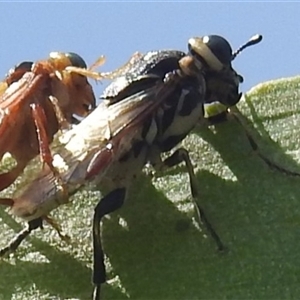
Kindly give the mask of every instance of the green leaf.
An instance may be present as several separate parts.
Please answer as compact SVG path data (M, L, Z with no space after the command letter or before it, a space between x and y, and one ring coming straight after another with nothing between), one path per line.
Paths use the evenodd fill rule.
M244 131L235 120L206 129L198 128L185 139L183 146L189 150L194 165L201 197L200 201L210 221L228 249L225 253L219 253L213 241L204 228L200 232L193 224L194 211L191 202L188 176L183 166L170 170L165 176L151 179L144 174L133 184L130 195L123 208L114 213L103 222L103 238L108 268L109 283L103 286L104 299L298 299L300 292L300 255L298 238L300 233L300 178L292 178L269 168L252 150ZM91 240L91 223L94 206L101 197L100 192L87 190L75 195L71 203L54 211L53 215L61 223L64 232L71 237L70 245L60 240L55 231L46 225L43 231L38 230L20 246L16 254L0 261L1 282L0 287L0 299L89 299L92 288L90 283L92 251ZM238 105L244 115L262 152L272 160L289 169L300 172L300 140L299 136L300 118L300 77L264 83L250 90ZM26 224L16 222L2 209L0 214L1 248ZM6 191L7 197L19 183Z

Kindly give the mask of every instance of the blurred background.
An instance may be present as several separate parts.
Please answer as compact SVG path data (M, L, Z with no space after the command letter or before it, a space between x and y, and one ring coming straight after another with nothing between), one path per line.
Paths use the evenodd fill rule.
M300 45L299 24L300 3L253 3L215 2L211 3L177 2L150 3L136 2L96 2L79 2L73 3L68 1L47 3L33 1L29 2L0 3L1 35L0 60L0 76L4 77L8 70L20 61L45 59L51 51L69 51L76 52L82 56L90 65L102 54L106 56L106 64L98 71L109 71L123 64L135 51L146 52L150 50L171 49L186 51L187 47L187 42L190 37L211 34L219 34L228 39L234 50L253 35L260 32L264 37L263 42L255 47L248 49L238 57L234 63L235 70L244 76L245 81L240 89L245 92L258 83L272 79L296 75L300 73L299 68L299 55ZM97 97L101 92L105 83L96 86Z

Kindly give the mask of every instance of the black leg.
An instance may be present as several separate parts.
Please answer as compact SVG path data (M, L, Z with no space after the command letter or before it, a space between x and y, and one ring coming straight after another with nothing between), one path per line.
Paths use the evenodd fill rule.
M93 220L93 249L94 253L93 270L93 276L92 280L94 285L93 300L100 300L100 294L101 284L106 281L106 274L104 260L104 255L101 238L101 226L100 224L102 217L118 209L123 205L126 193L126 188L119 188L112 191L99 201L95 209Z
M253 136L247 127L244 123L242 114L240 112L236 106L234 106L230 108L213 116L206 118L206 123L208 126L218 124L230 120L228 119L233 119L240 124L240 125L243 129L251 147L256 154L271 168L276 170L287 175L296 177L300 177L300 173L286 169L286 168L277 164L271 160L261 152L258 145Z
M187 150L183 148L179 148L181 149L176 150L172 155L162 162L163 168L168 167L172 167L182 162L185 162L188 174L189 174L192 197L194 206L199 222L204 224L208 231L215 241L219 250L221 251L225 249L225 248L220 238L216 232L207 218L202 208L199 204L197 200L199 199L199 195L197 186L197 182L193 167Z
M269 167L287 175L292 176L300 177L300 173L286 169L285 167L279 165L271 160L261 152L257 143L249 130L242 120L243 118L242 114L241 114L237 108L238 107L233 107L230 109L228 109L227 114L227 119L232 118L238 122L240 124L244 131L252 149Z
M28 222L27 228L23 229L7 246L1 249L0 250L0 257L5 255L6 253L10 253L15 251L24 239L34 230L38 228L42 228L42 219L40 218Z

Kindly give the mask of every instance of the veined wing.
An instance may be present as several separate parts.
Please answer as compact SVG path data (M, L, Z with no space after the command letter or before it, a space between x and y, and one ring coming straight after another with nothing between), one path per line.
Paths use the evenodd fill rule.
M67 197L96 176L99 182L111 165L131 149L132 143L142 129L145 119L152 116L161 107L163 107L165 101L174 90L175 83L180 77L176 74L172 75L163 82L160 77L154 85L151 78L152 84L146 89L124 99L112 105L107 106L104 102L84 120L72 130L64 135L62 139L65 143L60 146L55 156L60 162L54 165L60 170L60 180L58 181L50 170L45 170L40 174L37 177L18 198L12 208L14 214L29 221L38 217L46 215L59 205L67 202Z

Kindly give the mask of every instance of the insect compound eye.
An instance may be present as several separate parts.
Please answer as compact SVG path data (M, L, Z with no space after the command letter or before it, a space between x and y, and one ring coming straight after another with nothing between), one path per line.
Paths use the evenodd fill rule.
M34 63L29 61L25 61L15 66L13 70L16 71L31 71L31 69Z
M225 65L229 65L231 64L232 56L232 49L228 41L222 37L217 35L208 35L210 36L205 36L201 39L203 39L203 43L205 43L211 51L221 63Z
M29 61L25 61L21 63L10 69L6 75L6 81L8 85L10 85L14 82L18 81L23 75L24 73L29 72L31 71L34 64L34 63Z
M34 63L32 62L26 61L17 65L9 70L7 75L5 76L8 77L12 76L16 73L23 73L31 71L32 67Z
M71 52L65 52L67 53L61 52L51 52L49 56L51 56L49 60L54 67L59 70L62 70L69 66L77 67L82 68L87 68L87 66L85 62L82 57L75 53Z
M71 52L67 52L69 53L65 53L65 55L70 61L72 66L77 67L83 68L87 68L87 65L83 58L79 55L75 53Z
M210 35L208 36L191 38L188 43L189 50L192 56L194 56L198 59L202 59L209 68L214 71L220 71L226 67L231 66L232 54L232 50L230 45L227 40L220 36L216 35Z

